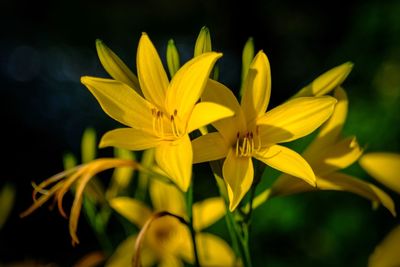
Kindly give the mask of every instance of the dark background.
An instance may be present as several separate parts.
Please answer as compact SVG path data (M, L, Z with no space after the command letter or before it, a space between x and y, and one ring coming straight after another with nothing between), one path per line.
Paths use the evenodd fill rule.
M82 243L74 249L70 244L67 221L44 207L26 219L19 219L18 214L31 204L31 181L40 181L62 170L62 156L67 150L79 155L80 136L87 125L95 127L100 135L118 125L103 112L95 100L79 81L80 76L89 75L107 77L97 58L94 39L100 38L134 69L136 48L141 32L147 32L164 59L167 40L173 37L184 60L189 59L192 54L195 38L203 25L210 27L214 50L223 52L224 56L220 62L220 80L235 89L240 85L241 50L248 37L254 37L256 50L263 49L269 57L272 73L272 106L279 104L324 71L350 60L356 65L344 85L349 95L350 109L344 134L357 136L360 143L367 151L382 151L399 152L400 38L400 1L322 1L310 2L290 0L247 1L235 6L232 1L143 0L139 1L7 1L0 2L0 100L2 152L0 186L10 182L17 187L16 201L10 217L0 233L0 264L34 259L43 263L54 262L62 266L68 266L88 252L98 248L96 240L83 218L80 222L78 232ZM383 207L373 212L368 201L346 193L330 192L319 192L271 200L255 212L252 239L252 252L255 266L365 266L370 253L396 222ZM346 171L363 179L372 180L357 165Z

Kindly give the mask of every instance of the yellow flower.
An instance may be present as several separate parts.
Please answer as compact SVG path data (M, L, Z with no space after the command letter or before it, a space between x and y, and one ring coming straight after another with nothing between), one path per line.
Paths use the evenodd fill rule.
M169 82L157 52L147 34L143 33L138 45L137 58L137 66L140 88L136 88L134 82L126 83L121 79L114 80L91 77L82 77L81 80L96 98L105 112L112 118L129 127L109 131L101 138L100 147L113 146L133 150L143 150L155 147L155 155L157 163L171 179L181 190L186 191L190 183L192 168L192 148L188 134L198 128L225 117L232 116L233 112L225 107L214 103L204 102L196 104L206 84L210 72L214 64L221 54L213 52L204 54L191 60L178 70L170 82ZM108 65L112 69L110 73L121 73L118 64ZM103 56L107 58L108 54L104 52Z
M361 166L374 178L389 188L400 194L400 154L380 152L373 153L364 154L359 161ZM375 249L369 258L368 267L385 267L400 266L399 248L400 240L400 226L396 226Z
M143 266L153 266L157 261L159 266L183 266L183 261L194 264L193 245L190 232L187 226L175 218L165 216L153 221L146 233L140 256ZM221 198L211 198L193 204L193 224L196 231L196 242L201 266L234 266L235 261L235 255L226 242L213 234L199 232L203 229L209 226L223 216L225 212L225 204ZM150 186L150 194L153 210L143 203L137 200L127 197L118 197L111 200L110 206L141 229L145 223L155 212L166 211L186 219L185 204L182 193L174 186L152 179ZM130 266L134 255L134 249L137 235L133 235L122 242L106 264L107 267L118 266Z
M400 194L400 154L392 153L376 152L366 154L359 160L360 164L371 176L384 185L389 188Z
M315 190L332 190L347 191L369 199L375 203L380 203L384 206L395 216L395 210L393 201L387 194L373 184L364 181L338 171L347 167L354 163L361 156L362 152L354 136L345 138L341 138L341 132L346 119L348 106L348 100L345 92L340 86L335 90L334 95L338 100L334 112L330 118L321 128L318 135L302 154L314 171L316 178L317 188L312 187L300 180L288 175L281 175L273 185L270 192L270 196L285 195Z
M243 96L240 105L230 90L218 82L210 81L203 95L202 100L215 102L226 106L235 111L235 116L213 123L218 132L211 133L200 137L192 142L194 151L194 163L226 158L223 164L222 173L227 186L230 203L230 210L234 210L251 186L254 174L252 159L253 157L276 169L300 178L314 186L315 182L314 173L306 161L297 152L276 144L294 140L309 134L322 124L332 113L336 100L330 96L320 97L308 97L291 100L265 113L270 98L271 86L270 69L268 59L261 50L254 59L250 67L244 86Z

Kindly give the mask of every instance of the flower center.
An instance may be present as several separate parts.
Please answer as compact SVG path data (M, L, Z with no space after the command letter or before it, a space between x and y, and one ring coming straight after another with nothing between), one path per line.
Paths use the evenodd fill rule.
M239 131L237 134L236 142L235 146L236 156L241 157L248 157L253 155L253 153L259 151L261 147L261 140L258 131L258 127L257 127L254 135L253 131L246 132L244 135L240 135Z
M152 108L151 110L153 118L153 122L152 123L153 127L153 131L159 136L163 138L171 137L172 136L176 138L180 137L182 134L182 132L178 126L179 120L177 116L179 112L175 109L173 113L174 114L169 115L155 108Z

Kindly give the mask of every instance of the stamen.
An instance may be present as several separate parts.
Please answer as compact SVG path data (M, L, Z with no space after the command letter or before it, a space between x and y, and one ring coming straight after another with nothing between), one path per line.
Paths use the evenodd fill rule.
M177 110L175 108L174 113L175 118L177 115Z

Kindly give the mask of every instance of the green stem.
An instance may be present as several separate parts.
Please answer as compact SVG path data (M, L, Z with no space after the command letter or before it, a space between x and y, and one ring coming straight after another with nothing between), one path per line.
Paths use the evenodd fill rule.
M191 234L191 235L193 246L195 261L195 265L196 267L200 267L199 258L197 247L196 239L195 235L196 235L193 225L193 181L192 181L186 194L186 204L188 219L189 220L188 224Z

